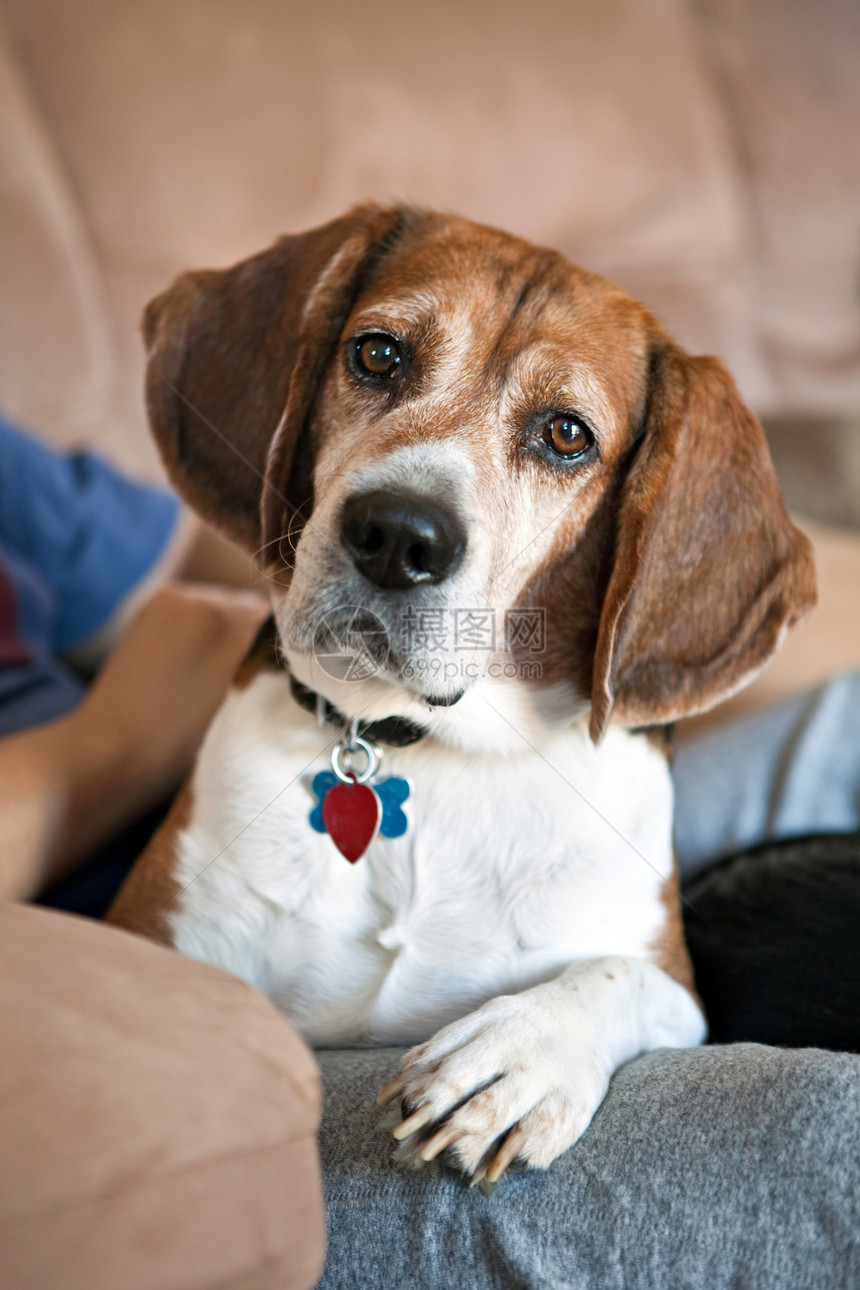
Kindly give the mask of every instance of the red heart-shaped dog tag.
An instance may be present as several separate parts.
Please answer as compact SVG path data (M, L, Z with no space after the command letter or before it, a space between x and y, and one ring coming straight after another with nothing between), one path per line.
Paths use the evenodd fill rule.
M350 863L354 863L364 854L376 835L381 817L381 803L376 793L368 785L358 783L353 779L352 783L339 783L332 787L326 794L322 804L322 816L325 827L338 849Z

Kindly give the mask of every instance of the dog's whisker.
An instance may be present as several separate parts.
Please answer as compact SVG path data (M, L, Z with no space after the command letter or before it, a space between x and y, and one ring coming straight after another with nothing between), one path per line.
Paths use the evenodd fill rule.
M280 544L283 535L279 535L262 544L252 553L251 559L257 561L266 551L270 547L277 546Z

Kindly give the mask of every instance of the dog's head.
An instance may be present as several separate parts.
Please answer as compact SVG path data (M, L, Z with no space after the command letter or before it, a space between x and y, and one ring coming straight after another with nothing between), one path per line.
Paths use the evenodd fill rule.
M648 311L610 283L548 251L456 217L366 204L318 230L290 238L228 270L186 274L148 307L144 325L149 352L147 395L152 426L175 485L201 514L256 555L272 581L282 642L294 671L349 712L347 658L363 659L375 677L360 690L366 715L452 703L484 677L524 679L537 704L547 693L564 716L591 705L591 735L597 741L611 718L628 726L664 723L711 706L749 680L776 650L784 633L815 601L810 545L787 518L760 426L717 359L690 356L673 343Z

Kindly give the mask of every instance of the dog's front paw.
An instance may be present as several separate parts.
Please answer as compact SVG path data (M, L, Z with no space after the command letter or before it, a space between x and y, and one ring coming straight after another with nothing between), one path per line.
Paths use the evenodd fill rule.
M385 1106L400 1097L404 1118L393 1130L394 1137L409 1144L413 1161L430 1161L441 1153L474 1181L496 1182L515 1160L536 1168L545 1168L583 1134L605 1094L610 1073L584 1027L563 1008L551 986L496 999L444 1029L405 1056L401 1073L380 1092L378 1102Z

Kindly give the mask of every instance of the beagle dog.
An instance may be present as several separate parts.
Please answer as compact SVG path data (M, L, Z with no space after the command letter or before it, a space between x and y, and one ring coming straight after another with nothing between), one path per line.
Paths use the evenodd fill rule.
M367 203L315 231L288 238L228 270L186 273L146 309L148 416L173 483L197 511L256 556L269 586L273 613L206 736L192 778L117 897L110 920L242 977L270 995L314 1046L414 1045L379 1101L402 1108L394 1135L419 1162L442 1156L472 1180L494 1183L511 1163L543 1169L584 1133L618 1065L655 1047L698 1045L707 1031L683 939L672 839L672 789L663 727L714 705L752 679L815 600L810 544L788 521L761 428L717 359L685 354L647 310L612 284L551 251L450 215Z

